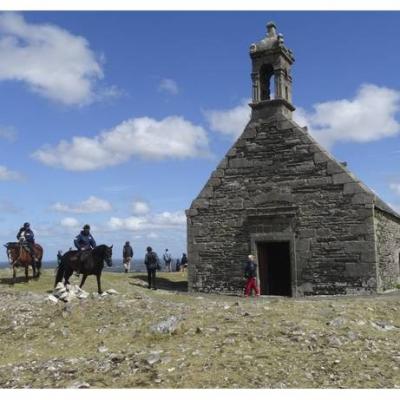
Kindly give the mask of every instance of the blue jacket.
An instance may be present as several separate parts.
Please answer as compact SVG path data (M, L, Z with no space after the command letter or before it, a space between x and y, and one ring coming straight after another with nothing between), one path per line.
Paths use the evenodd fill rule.
M246 262L245 271L245 277L248 278L252 278L257 277L257 264L254 262L249 260Z
M25 240L29 243L33 243L35 242L34 238L34 234L32 230L29 228L27 228L21 227L17 235L17 239L19 240L23 233Z
M82 230L79 235L75 237L74 243L75 247L79 250L83 249L84 250L88 250L92 249L96 247L96 243L93 237L90 233L86 236Z

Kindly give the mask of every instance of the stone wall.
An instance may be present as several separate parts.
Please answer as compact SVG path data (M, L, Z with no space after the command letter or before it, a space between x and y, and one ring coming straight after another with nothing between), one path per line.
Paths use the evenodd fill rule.
M276 238L289 241L292 249L292 291L293 295L365 293L376 290L376 261L373 210L373 194L327 153L302 129L281 114L275 112L272 117L266 112L267 118L258 117L252 119L241 136L223 159L187 212L188 224L189 288L193 291L207 291L241 292L243 287L243 265L250 251L256 255L256 242Z
M378 270L378 290L383 291L395 288L400 282L400 271L399 267L400 257L400 220L376 208L375 213L376 239L377 237Z

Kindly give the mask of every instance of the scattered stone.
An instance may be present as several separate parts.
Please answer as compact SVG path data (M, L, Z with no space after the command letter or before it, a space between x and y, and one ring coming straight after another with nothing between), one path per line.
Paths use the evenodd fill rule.
M146 360L149 365L152 365L160 361L161 359L160 353L158 352L152 352L148 358Z
M226 338L223 343L226 344L235 344L235 339L231 337L227 338Z
M328 338L328 342L330 347L338 348L342 346L342 342L341 341L338 337L334 336L332 336Z
M149 329L153 332L157 333L170 334L174 333L177 329L179 321L180 320L176 316L172 316L167 319L153 326Z
M120 293L114 289L109 289L105 292L111 295L117 295Z
M370 321L371 325L375 328L381 331L389 331L395 329L399 329L395 327L395 326L384 321Z
M349 331L347 334L348 338L352 341L354 341L358 339L358 334L354 333L353 331Z
M328 322L327 325L332 326L337 328L343 326L347 321L346 319L341 317L338 317Z
M75 383L71 386L69 387L72 389L86 389L90 388L90 384L86 382L77 382Z
M65 302L69 302L77 298L80 299L86 298L90 295L89 294L81 289L78 285L68 285L68 283L65 287L62 282L59 282L56 286L53 291L53 295L51 295L48 297L50 301L56 302L52 299L49 298L52 296L56 298L56 299L61 300Z
M109 349L105 346L103 345L98 348L98 352L103 353L107 352Z
M53 303L58 303L58 298L51 294L51 295L48 296L47 299L48 300Z

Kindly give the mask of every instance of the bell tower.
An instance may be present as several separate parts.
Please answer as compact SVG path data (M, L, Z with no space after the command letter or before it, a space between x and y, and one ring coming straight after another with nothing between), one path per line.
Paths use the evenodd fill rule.
M290 69L295 60L292 51L285 46L282 34L277 34L277 30L276 25L272 22L267 23L267 32L266 37L257 43L253 43L250 47L250 55L252 62L252 103L250 103L252 110L252 117L268 117L277 112L283 113L287 118L291 118L295 108L292 104L292 79Z

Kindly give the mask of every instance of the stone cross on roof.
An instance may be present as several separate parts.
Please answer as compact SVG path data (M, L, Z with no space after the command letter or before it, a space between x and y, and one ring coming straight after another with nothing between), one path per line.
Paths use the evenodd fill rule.
M267 33L265 38L256 43L251 44L250 48L250 52L262 51L278 47L283 44L284 40L282 34L277 34L277 28L274 22L268 22L266 28L267 26Z

